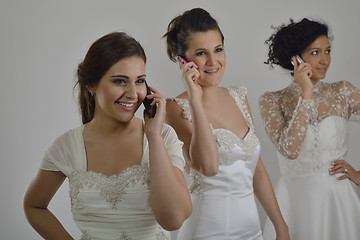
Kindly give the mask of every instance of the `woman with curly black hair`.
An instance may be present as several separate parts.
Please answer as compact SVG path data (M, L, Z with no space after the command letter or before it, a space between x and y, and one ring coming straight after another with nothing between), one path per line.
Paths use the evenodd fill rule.
M339 239L359 239L360 231L358 220L360 216L360 172L355 170L346 160L347 148L347 123L350 117L360 115L360 90L347 81L342 81L331 83L321 82L325 77L331 61L331 43L332 38L326 24L304 18L297 23L291 19L289 24L278 27L275 32L266 42L269 46L268 59L265 63L271 66L276 65L291 71L294 81L287 87L278 91L264 93L260 98L260 110L267 134L277 149L281 175L277 187L276 192L281 211L289 227L291 239L314 239L318 240ZM264 232L265 239L276 239L271 225L266 221Z

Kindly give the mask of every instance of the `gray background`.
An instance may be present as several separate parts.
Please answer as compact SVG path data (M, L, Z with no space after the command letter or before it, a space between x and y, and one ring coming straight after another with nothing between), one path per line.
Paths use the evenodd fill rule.
M275 186L279 171L274 148L265 133L259 114L258 99L261 93L279 89L288 85L291 79L288 73L277 68L271 70L262 62L266 60L266 48L264 41L273 32L270 26L288 22L290 16L296 20L306 17L325 20L330 26L335 37L333 44L332 65L327 76L327 81L348 80L360 88L358 76L359 69L360 17L358 0L330 1L326 0L306 1L275 0L271 1L241 0L196 0L110 1L79 0L75 1L39 1L0 0L0 75L1 79L0 98L1 123L0 128L1 147L0 152L1 165L0 171L0 239L36 239L40 238L26 221L22 207L22 200L25 189L38 168L44 152L55 138L67 130L81 125L75 98L72 91L77 64L81 61L92 42L111 31L125 31L141 42L148 56L147 73L150 84L159 89L166 97L173 97L184 90L181 81L178 66L167 58L164 40L160 38L166 31L167 25L172 18L186 10L195 7L205 8L217 19L225 36L225 45L227 56L227 69L221 85L226 86L244 83L247 87L258 136L262 144L262 158ZM50 204L51 209L74 237L79 238L80 234L75 225L71 215L67 182L65 182ZM359 170L359 125L350 123L350 159ZM260 206L260 217L263 225L265 216Z

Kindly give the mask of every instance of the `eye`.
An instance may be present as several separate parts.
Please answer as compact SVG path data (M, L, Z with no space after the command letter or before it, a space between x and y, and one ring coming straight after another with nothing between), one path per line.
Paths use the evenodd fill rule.
M126 81L123 79L114 79L111 81L115 84L123 84L121 85L126 84Z
M199 56L204 55L206 53L203 51L199 52L197 52L196 55Z
M141 84L145 83L145 78L140 78L142 79L138 79L136 82L136 83Z
M222 52L223 50L223 48L219 47L220 48L216 48L215 51L216 52Z
M330 54L331 53L331 49L329 49L325 51L326 54Z
M315 51L311 52L311 55L317 55L318 53L318 51Z

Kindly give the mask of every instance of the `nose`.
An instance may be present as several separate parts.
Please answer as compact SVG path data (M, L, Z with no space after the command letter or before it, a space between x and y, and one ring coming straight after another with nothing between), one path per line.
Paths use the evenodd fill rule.
M323 53L322 55L321 53L320 59L320 63L323 64L329 64L330 61L330 57L331 58L329 54L325 53Z
M137 89L136 85L131 83L132 84L128 84L126 88L126 92L125 96L130 99L136 99L138 96Z
M210 65L215 65L216 61L216 57L215 54L211 53L208 54L207 64Z

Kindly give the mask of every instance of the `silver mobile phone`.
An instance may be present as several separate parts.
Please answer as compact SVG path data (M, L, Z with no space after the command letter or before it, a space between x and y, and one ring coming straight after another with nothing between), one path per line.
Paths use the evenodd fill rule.
M298 55L294 56L296 57L298 64L302 63L305 61ZM292 58L291 60L291 64L294 65Z

